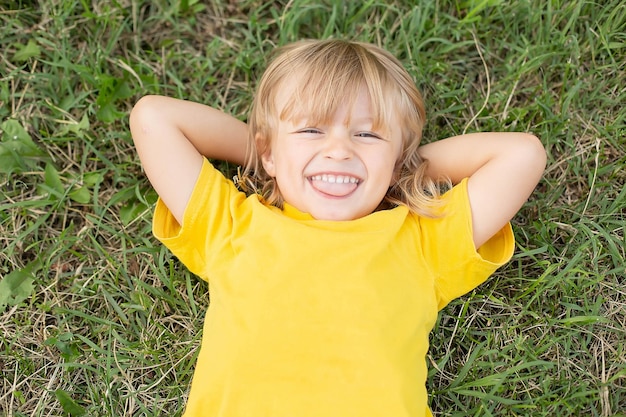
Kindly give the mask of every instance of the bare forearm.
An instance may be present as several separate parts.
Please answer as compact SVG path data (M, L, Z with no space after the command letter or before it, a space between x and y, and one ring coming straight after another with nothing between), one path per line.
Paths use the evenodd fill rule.
M145 111L153 113L152 122L156 125L153 130L158 132L159 126L163 129L178 129L200 154L212 159L218 159L240 164L244 163L246 152L248 130L245 123L229 115L211 107L197 103L161 96L147 96L142 98L133 111Z
M537 165L543 165L545 161L545 154L537 138L532 135L524 133L510 133L490 132L488 133L476 133L452 137L431 143L420 147L419 154L429 162L427 175L435 179L442 177L449 178L453 183L457 183L466 177L470 177L488 163L492 163L496 160L508 160L514 166L526 153L528 158L536 158Z

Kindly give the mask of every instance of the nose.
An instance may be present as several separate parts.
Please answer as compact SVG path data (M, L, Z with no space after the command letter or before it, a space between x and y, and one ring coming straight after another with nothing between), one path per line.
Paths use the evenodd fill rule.
M342 131L331 131L325 139L324 148L324 157L337 160L344 160L351 159L354 153L353 144L349 133Z

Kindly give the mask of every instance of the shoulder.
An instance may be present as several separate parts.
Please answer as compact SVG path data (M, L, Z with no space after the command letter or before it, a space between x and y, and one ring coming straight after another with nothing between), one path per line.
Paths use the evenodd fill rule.
M243 233L255 207L264 207L256 196L247 197L244 193L238 190L232 182L205 160L184 213L182 226L160 198L155 208L152 231L155 236L161 242L194 273L206 279L206 266L224 258L229 251L232 241Z
M417 216L417 220L422 238L422 244L426 251L443 255L450 261L454 260L458 262L484 262L499 266L508 261L512 255L514 246L514 239L510 223L506 224L479 248L475 247L473 238L474 230L472 211L468 188L468 178L461 181L441 196L441 205L435 208L435 216L431 217Z
M204 157L202 166L183 216L182 226L178 223L175 217L161 199L157 200L153 221L153 231L156 237L162 241L179 236L183 231L205 230L212 223L223 221L225 217L231 217L233 208L245 199L245 194L238 190L232 181L228 179Z

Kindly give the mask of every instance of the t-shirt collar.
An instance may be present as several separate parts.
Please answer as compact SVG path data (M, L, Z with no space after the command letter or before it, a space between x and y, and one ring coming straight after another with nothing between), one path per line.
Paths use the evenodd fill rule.
M315 220L313 216L311 214L302 212L296 208L292 206L287 203L283 203L283 209L282 211L284 215L295 220Z

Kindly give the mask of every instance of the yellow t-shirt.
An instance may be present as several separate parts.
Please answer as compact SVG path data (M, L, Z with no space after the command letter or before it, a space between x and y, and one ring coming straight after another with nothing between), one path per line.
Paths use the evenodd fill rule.
M476 287L513 254L513 237L509 224L477 251L473 247L471 217L465 180L447 193L446 216L434 220L414 215L405 206L379 211L353 221L318 221L288 205L282 210L264 205L257 196L246 197L205 160L185 214L182 229L161 201L156 206L153 232L191 271L209 282L210 302L205 321L201 347L186 408L185 417L322 417L345 416L416 417L430 416L425 386L428 337L439 310L450 301Z

